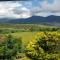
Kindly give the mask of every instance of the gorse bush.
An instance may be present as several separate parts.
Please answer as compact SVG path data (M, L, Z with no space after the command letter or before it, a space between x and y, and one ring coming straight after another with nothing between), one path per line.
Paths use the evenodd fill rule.
M13 60L14 56L15 58L18 52L19 54L21 51L22 46L22 42L21 39L17 39L12 37L13 36L9 35L8 36L5 41L3 41L0 45L0 60L6 60L4 59L9 60Z
M41 33L37 33L37 34L34 41L32 42L30 42L30 45L29 43L26 49L27 49L26 55L32 59L33 60L58 60L59 58L58 47L59 49L60 43L60 34L56 32L39 32Z

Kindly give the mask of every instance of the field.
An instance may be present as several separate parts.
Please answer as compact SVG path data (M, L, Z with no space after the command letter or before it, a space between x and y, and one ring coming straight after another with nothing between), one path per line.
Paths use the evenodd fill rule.
M27 51L27 50L33 47L30 46L30 47L28 47L28 49L26 50L26 47L30 44L30 42L33 42L34 43L35 40L34 39L36 38L37 33L42 33L43 31L44 33L39 35L39 36L42 36L43 35L44 36L45 33L47 32L47 34L50 34L53 33L53 36L54 34L57 34L56 36L59 36L60 33L60 27L57 27L57 26L47 26L47 25L40 25L40 24L0 24L0 40L6 40L6 38L3 38L3 37L7 37L10 35L13 37L12 39L10 36L9 39L7 39L8 40L10 39L11 41L7 42L8 44L7 45L10 45L10 47L13 45L12 43L14 43L14 42L10 42L13 41L16 38L16 40L18 40L18 43L15 44L18 45L18 43L22 45L20 48L20 50L19 49L20 53L17 53L16 56L11 55L14 57L13 60L33 60L36 59L36 60L40 60L40 59L32 58L32 57L36 57L36 56L32 56L32 57L26 56L29 55L29 51ZM5 49L5 52L3 52L9 55L8 53L6 53L6 50L8 51L10 51L9 53L11 53L12 54L10 50L12 50L12 51L14 50L15 51L17 49L18 46L17 47L14 45L16 47L15 50L14 50L14 48L10 49L9 47L8 49L5 49L6 48L6 46L5 47L4 49ZM2 52L3 47L0 46L1 48L0 48L0 52ZM20 43L20 40L23 41ZM0 53L0 57L2 53ZM52 39L55 38L54 36ZM46 60L49 60L48 58ZM54 39L53 41L55 41ZM26 51L28 52L26 53ZM2 36L2 39L1 36ZM1 45L1 42L0 45ZM12 60L12 59L9 59ZM19 40L19 39L21 39ZM60 50L60 48L59 49ZM34 52L34 53L36 53ZM31 54L30 55L31 56ZM33 55L35 55L33 54ZM4 56L6 56L4 55ZM10 57L11 58L11 56ZM7 59L7 60L9 60ZM50 33L49 33L50 32ZM38 38L38 37L37 38ZM56 37L57 38L57 37ZM60 39L60 38L59 39ZM16 42L16 41L15 41ZM49 42L49 41L48 41ZM3 43L2 44L3 44ZM6 45L6 44L5 44ZM11 44L11 45L10 45ZM60 46L59 46L60 47ZM2 48L2 49L1 48ZM13 49L13 50L12 49ZM18 51L18 50L17 50ZM34 51L34 50L33 50ZM32 53L32 52L31 52ZM60 55L60 54L59 54ZM17 56L17 57L16 57ZM1 58L0 58L1 59ZM45 59L45 58L44 59ZM2 59L3 60L3 59ZM43 60L43 59L42 60ZM50 60L51 60L51 59Z
M12 37L13 36L18 38L21 37L23 41L23 44L27 44L36 36L33 36L37 33L35 32L19 32L17 33L12 33Z

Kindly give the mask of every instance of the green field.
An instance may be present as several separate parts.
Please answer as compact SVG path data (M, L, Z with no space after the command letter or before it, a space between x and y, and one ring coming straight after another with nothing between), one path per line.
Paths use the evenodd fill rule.
M17 33L12 33L12 36L19 38L20 36L25 44L29 43L29 41L31 41L35 36L36 32L19 32Z

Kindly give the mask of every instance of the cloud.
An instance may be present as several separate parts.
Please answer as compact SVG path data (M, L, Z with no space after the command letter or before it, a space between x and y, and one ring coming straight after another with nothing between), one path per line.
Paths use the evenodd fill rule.
M13 11L13 13L17 15L21 18L26 18L31 17L31 13L30 10L25 7L22 7L17 9L16 7Z
M60 0L32 0L34 1L30 0L32 1L12 1L0 2L0 18L28 18L34 15L43 16L45 17L51 15L55 15L60 16Z
M50 0L49 2L48 0L45 0L41 2L40 0L39 5L40 5L40 8L38 7L38 10L35 11L39 13L35 13L36 15L40 15L40 16L57 15L60 16L60 0L53 0L53 1ZM51 1L51 2L50 1Z
M0 18L27 18L31 16L30 11L29 9L23 6L21 2L15 1L17 2L10 1L12 2L8 1L10 2L0 2Z
M52 11L60 12L60 0L56 1L58 0L55 0L53 4L52 5L48 5L48 9Z

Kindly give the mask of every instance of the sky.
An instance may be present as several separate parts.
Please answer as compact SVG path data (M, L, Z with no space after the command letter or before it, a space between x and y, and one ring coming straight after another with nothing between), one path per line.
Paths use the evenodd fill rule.
M26 1L28 0L24 1L1 1L0 4L0 18L28 18L32 16L41 16L46 17L52 15L60 16L60 0L32 0Z

